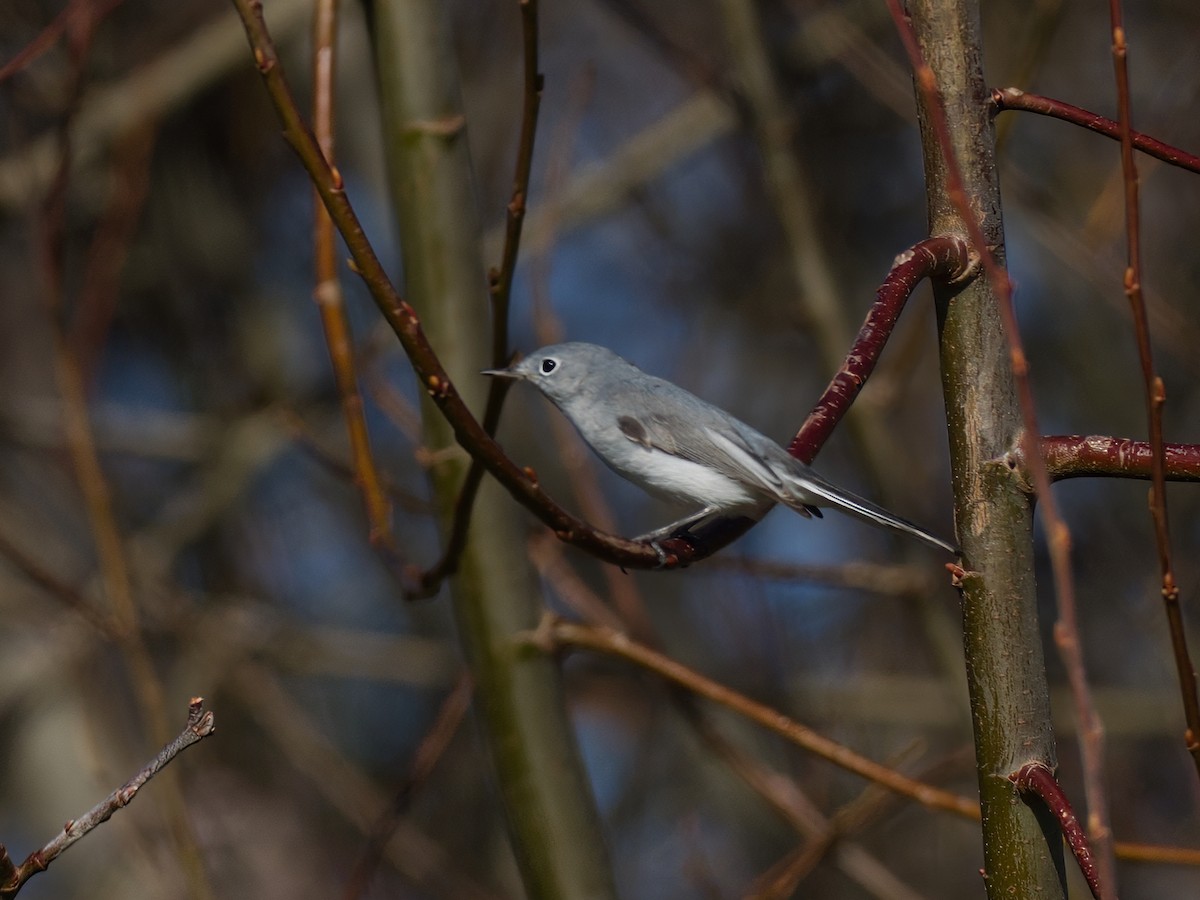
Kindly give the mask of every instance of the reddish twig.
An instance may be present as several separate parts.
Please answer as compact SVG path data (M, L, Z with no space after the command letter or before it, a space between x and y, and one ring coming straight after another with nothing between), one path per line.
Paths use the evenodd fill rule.
M1110 0L1109 4L1121 145L1121 158L1124 186L1127 263L1123 288L1130 303L1142 375L1151 449L1151 487L1149 503L1159 562L1162 595L1169 629L1186 722L1185 744L1200 775L1200 706L1195 671L1191 661L1171 558L1169 522L1166 492L1163 410L1166 396L1164 382L1155 370L1146 307L1142 292L1141 247L1138 177L1133 151L1127 48L1120 0Z
M1010 779L1022 795L1035 795L1048 808L1058 822L1067 845L1071 850L1094 897L1100 900L1102 893L1100 874L1086 834L1071 806L1069 801L1051 770L1041 763L1029 763L1010 775Z
M1024 427L1021 439L1047 534L1059 614L1054 631L1072 690L1080 731L1085 792L1088 800L1090 822L1097 825L1092 837L1107 885L1111 886L1113 873L1111 838L1107 823L1107 803L1103 778L1103 728L1090 694L1078 633L1075 592L1070 559L1070 533L1058 510L1046 464L1039 453L1036 409L1028 373L1028 362L1017 325L1010 279L989 247L979 217L967 200L961 170L954 150L935 75L925 60L914 32L898 0L886 1L907 53L947 170L948 197L981 260L994 294L1008 344L1013 377Z
M1081 477L1106 477L1148 479L1152 477L1154 450L1148 442L1102 436L1061 435L1042 437L1041 452L1053 481ZM1200 444L1165 443L1163 447L1164 475L1167 480L1189 482L1200 481ZM1010 463L1024 467L1025 461L1021 451L1014 451Z
M872 372L904 306L918 284L926 278L956 281L967 276L975 260L962 240L954 235L923 240L899 255L876 294L876 298L844 362L788 447L790 454L807 463L811 463L838 423L848 410Z
M90 30L125 0L106 0L102 3L88 2L79 2L75 0L67 5L37 36L0 68L0 83L4 82L20 71L29 66L52 47L68 30L74 30L81 25Z
M365 893L371 878L382 858L387 843L396 829L401 817L408 809L415 793L428 779L459 727L470 705L474 685L469 674L463 673L458 679L443 703L432 725L416 750L410 770L399 786L389 807L379 818L369 832L367 842L354 867L343 891L343 900L354 900Z
M369 526L369 539L372 545L394 556L390 504L372 455L356 368L349 322L346 315L338 272L339 261L333 223L316 193L313 233L315 286L313 295L319 311L349 440L354 481L362 494ZM328 163L334 165L335 126L334 87L338 14L338 0L319 0L314 9L313 42L314 46L313 105L314 137Z
M823 393L788 446L788 452L805 463L811 463L857 396L873 370L902 310L918 284L926 278L954 281L967 276L975 260L962 240L954 236L939 236L921 241L898 256L885 279L845 361ZM688 529L693 544L710 553L738 537L755 524L756 520L748 518L719 518ZM677 538L661 542L668 551L686 551L689 544Z
M133 800L140 788L188 747L213 733L215 727L213 713L204 709L202 698L195 698L190 701L187 723L182 732L173 740L166 744L156 757L144 767L130 780L78 819L68 820L60 834L43 847L33 852L18 866L13 863L4 847L0 844L0 900L14 897L32 876L43 871L64 851Z
M1115 140L1121 140L1121 128L1120 123L1086 110L1058 100L1011 87L992 91L993 108L996 113L1008 110L1026 111L1062 120L1087 129ZM1200 157L1194 155L1139 132L1130 131L1133 148L1174 166L1200 173Z

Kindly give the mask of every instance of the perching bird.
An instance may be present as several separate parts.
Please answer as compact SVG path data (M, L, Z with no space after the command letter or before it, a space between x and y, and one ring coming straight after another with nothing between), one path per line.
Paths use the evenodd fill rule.
M655 495L696 507L699 511L646 537L651 539L668 537L681 526L713 515L746 516L766 501L779 501L805 516L821 516L820 507L831 507L878 526L894 529L957 555L958 547L867 501L830 484L772 440L727 413L668 381L646 374L605 347L573 341L541 348L505 370L487 370L482 374L525 381L534 385L561 410L600 459L617 473Z

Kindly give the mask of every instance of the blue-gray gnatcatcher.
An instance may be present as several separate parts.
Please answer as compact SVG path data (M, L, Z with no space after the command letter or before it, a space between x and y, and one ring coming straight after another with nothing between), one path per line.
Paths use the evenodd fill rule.
M806 517L821 515L819 506L833 507L868 522L909 534L931 545L958 554L957 547L863 499L830 484L772 440L727 413L669 382L646 374L605 347L575 342L543 347L506 369L486 370L482 374L525 381L534 385L562 411L601 460L617 473L655 495L700 508L698 512L643 537L653 540L668 537L680 528L714 515L731 516L754 514L771 502L781 502Z

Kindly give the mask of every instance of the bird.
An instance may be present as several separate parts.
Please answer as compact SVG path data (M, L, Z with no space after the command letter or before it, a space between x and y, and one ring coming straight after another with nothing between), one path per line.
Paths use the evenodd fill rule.
M917 525L830 483L771 439L725 411L666 380L645 373L606 347L578 341L541 347L504 369L486 369L481 374L532 384L562 412L601 461L618 474L653 495L699 510L641 538L656 541L686 531L686 527L715 516L751 516L771 502L780 502L805 517L822 517L821 508L832 508L872 524L912 536L933 547L958 555L960 549Z

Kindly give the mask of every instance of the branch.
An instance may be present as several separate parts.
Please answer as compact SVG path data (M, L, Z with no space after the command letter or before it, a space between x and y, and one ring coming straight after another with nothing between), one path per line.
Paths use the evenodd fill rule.
M315 285L313 295L319 311L350 446L354 481L362 494L369 525L369 540L372 545L394 557L391 520L391 507L372 456L353 350L351 334L338 275L338 257L333 224L318 195L315 203L313 231ZM326 160L332 165L335 158L335 97L336 49L338 22L338 0L319 0L313 12L313 115L315 138Z
M899 255L876 294L876 298L845 360L788 446L788 452L805 463L811 463L846 413L873 371L903 309L918 284L926 278L951 283L969 277L977 258L970 253L966 243L956 236L940 236L923 240ZM698 550L703 555L708 555L745 533L758 520L750 518L720 518L688 529L692 545L676 538L661 542L664 549L678 553Z
M1022 795L1033 795L1039 798L1059 823L1064 839L1070 848L1095 899L1100 900L1102 893L1100 875L1086 833L1074 812L1068 799L1049 768L1039 763L1031 763L1010 774L1009 778Z
M1051 98L1010 87L992 90L993 113L1009 110L1026 111L1062 120L1116 140L1121 140L1121 127L1119 123L1079 107ZM1142 133L1130 131L1133 148L1169 164L1195 172L1200 174L1200 158Z
M940 809L976 821L981 817L977 801L918 781L864 757L773 709L708 678L672 659L632 640L626 635L611 628L580 625L562 620L547 612L537 630L526 635L525 642L547 653L555 653L565 648L580 647L618 657L654 672L667 681L729 709L842 768L932 809Z
M1153 450L1148 442L1102 436L1059 435L1042 437L1040 447L1051 477L1054 481L1082 477L1101 477L1150 479L1152 471ZM1186 482L1200 481L1200 444L1165 443L1163 447L1165 460L1164 475L1167 480ZM1010 455L1009 464L1025 467L1024 448L1016 448Z
M1161 589L1186 721L1185 744L1200 776L1200 706L1195 671L1190 657L1179 599L1179 590L1172 567L1165 471L1165 450L1163 428L1163 409L1166 397L1164 382L1155 369L1146 307L1142 291L1140 218L1138 176L1133 151L1127 47L1120 0L1110 0L1109 5L1119 117L1127 247L1127 267L1124 278L1124 289L1130 304L1143 381L1145 403L1151 449L1151 487L1149 504L1159 561ZM1095 828L1103 824L1089 818L1090 829L1095 837Z
M528 196L537 119L543 87L543 78L538 69L538 0L521 0L524 76L522 117L512 195L506 209L506 227L500 267L491 269L488 274L488 284L492 305L492 367L502 368L509 363L509 308ZM435 593L444 579L455 572L466 544L472 509L484 472L484 466L478 458L473 458L456 500L450 533L441 559L418 577L418 587L409 597L426 597ZM488 435L494 435L499 423L504 401L513 382L494 377L490 381L483 419L483 428Z
M898 0L886 0L912 66L929 128L935 136L945 173L945 196L961 227L968 233L973 248L980 253L1008 347L1009 361L1023 429L1020 434L1047 533L1058 609L1055 636L1072 690L1080 733L1083 776L1098 857L1110 888L1113 865L1103 773L1104 763L1103 729L1089 691L1077 624L1075 587L1071 567L1069 531L1057 508L1047 467L1038 450L1037 437L1040 433L1026 357L1016 319L1011 281L986 238L981 214L971 203L997 204L990 218L998 244L1003 241L994 176L995 162L990 152L982 162L976 158L976 184L988 185L980 194L968 198L957 151L952 140L937 79ZM974 104L983 84L978 57L969 59L971 87L964 91L966 80L958 79L955 100L960 123L968 131L979 123L963 117L962 104ZM947 5L958 13L946 16L946 29L961 28L966 19L966 5ZM1041 740L1035 751L1044 763L1052 764L1053 740ZM1037 668L1026 672L1044 692L1045 672L1039 658ZM980 37L976 27L970 52L978 54ZM1043 867L1037 880L1049 883L1052 873ZM977 23L978 6L972 3L970 17ZM988 893L1008 890L993 882ZM1017 878L1026 879L1034 872L1014 872ZM1024 598L1033 601L1031 583ZM973 694L976 711L983 700ZM926 33L927 44L936 44L936 40ZM1002 724L1010 728L1017 724L1010 720ZM977 478L985 473L973 472L968 477ZM993 842L985 837L985 847Z
M67 821L61 833L42 848L30 854L19 867L13 864L4 847L0 844L0 900L15 897L29 878L43 871L66 849L132 801L142 786L174 759L180 752L213 733L215 728L213 712L204 710L202 698L196 697L190 701L187 723L183 731L163 748L157 756L124 785L79 818Z

